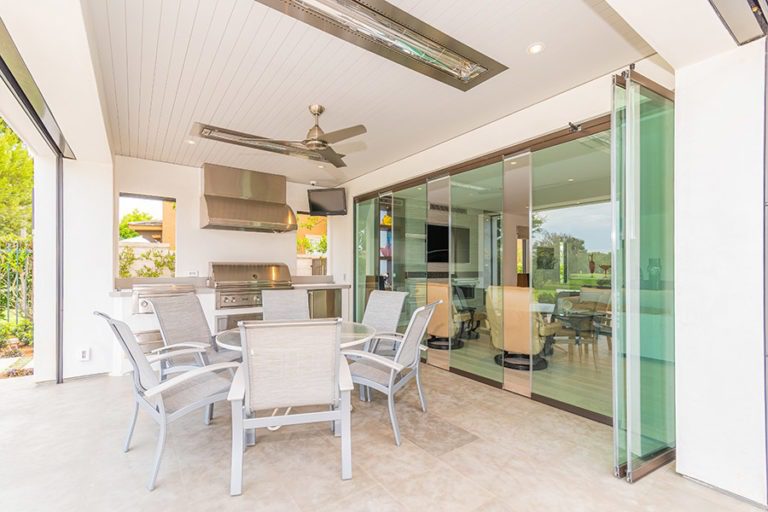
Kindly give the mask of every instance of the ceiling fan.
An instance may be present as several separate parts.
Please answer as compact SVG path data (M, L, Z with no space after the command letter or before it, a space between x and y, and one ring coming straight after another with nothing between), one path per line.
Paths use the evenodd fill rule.
M220 141L266 151L318 161L327 162L338 168L347 166L343 160L344 155L338 153L329 145L366 133L366 128L362 125L357 125L326 133L319 127L319 117L326 110L322 105L314 104L309 106L309 111L314 117L314 124L308 132L304 140L298 141L272 139L200 123L193 123L192 135L211 140Z

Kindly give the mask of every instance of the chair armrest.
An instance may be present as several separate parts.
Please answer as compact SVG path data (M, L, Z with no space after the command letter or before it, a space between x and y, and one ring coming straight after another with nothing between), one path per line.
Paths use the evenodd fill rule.
M145 397L151 397L162 393L172 388L205 374L220 371L226 369L239 367L240 363L229 362L225 363L218 363L194 369L167 380L143 392Z
M200 351L205 351L208 347L205 343L191 342L182 342L164 346L150 351L154 354L170 350L175 350L179 348L191 348L200 349Z
M243 400L245 396L245 379L244 372L241 365L239 366L234 376L227 398L228 401L232 401Z
M339 361L339 390L343 392L346 391L352 391L354 387L351 374L348 363L346 358L342 357Z
M402 341L404 335L399 333L393 332L385 332L379 333L377 332L373 337L373 339L378 339L396 341Z
M183 355L191 355L203 353L206 351L198 348L190 348L186 349L180 349L160 354L151 355L145 356L150 363L154 363L159 361L166 360Z
M380 365L385 366L396 371L402 371L405 367L402 365L382 356L368 352L356 350L346 350L341 352L344 356L365 359L373 361Z

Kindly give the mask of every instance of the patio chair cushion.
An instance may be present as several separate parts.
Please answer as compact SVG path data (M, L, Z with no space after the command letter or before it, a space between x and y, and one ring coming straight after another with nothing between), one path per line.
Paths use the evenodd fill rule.
M172 413L192 403L218 393L227 392L230 388L232 377L230 373L226 371L204 374L198 377L176 387L163 392L162 397L167 413Z

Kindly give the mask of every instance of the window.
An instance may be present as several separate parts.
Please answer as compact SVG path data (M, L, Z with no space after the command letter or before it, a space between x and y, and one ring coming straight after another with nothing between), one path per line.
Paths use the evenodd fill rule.
M120 194L119 202L118 278L140 277L174 277L176 258L176 204L175 199Z
M296 274L301 276L316 275L325 275L327 272L327 254L328 250L327 231L327 218L324 216L313 216L306 214L299 213L297 216L298 225L297 236L297 270Z

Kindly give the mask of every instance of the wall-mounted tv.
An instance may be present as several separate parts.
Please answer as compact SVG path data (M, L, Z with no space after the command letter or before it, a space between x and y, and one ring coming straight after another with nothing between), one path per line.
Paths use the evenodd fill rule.
M449 227L445 225L433 224L427 224L427 262L435 263L448 262L450 254L449 247L450 240L449 233ZM468 263L470 260L470 252L469 248L470 238L470 230L466 228L453 226L451 230L453 242L453 263Z
M347 215L347 210L345 188L330 188L328 189L314 189L308 190L309 211L310 215Z

